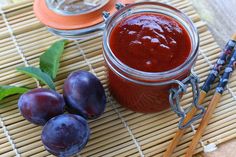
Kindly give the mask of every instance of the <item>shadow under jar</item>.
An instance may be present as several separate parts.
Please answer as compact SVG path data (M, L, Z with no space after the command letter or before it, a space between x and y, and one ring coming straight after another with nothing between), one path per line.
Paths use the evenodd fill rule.
M187 16L178 10L170 6L161 3L151 2L143 2L126 6L107 19L103 40L103 45L105 61L108 67L109 87L112 94L119 103L123 106L137 112L152 113L161 111L170 107L169 97L170 95L170 90L177 87L179 82L190 76L192 68L196 60L198 54L199 40L197 31L192 22Z

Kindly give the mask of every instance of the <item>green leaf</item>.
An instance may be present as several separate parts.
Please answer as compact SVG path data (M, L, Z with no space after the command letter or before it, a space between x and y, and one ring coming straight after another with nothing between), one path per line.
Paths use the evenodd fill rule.
M41 69L33 67L21 67L16 69L18 70L18 71L23 73L29 76L36 78L36 79L41 81L43 83L47 85L52 89L55 90L55 86L52 80L48 74L41 71Z
M0 86L0 100L2 100L6 97L17 94L22 94L28 91L29 91L29 89L21 87L9 86Z
M40 69L44 72L48 74L52 79L55 79L60 65L60 59L64 51L64 47L67 42L66 40L61 40L56 42L48 49L47 49L45 53L40 56Z

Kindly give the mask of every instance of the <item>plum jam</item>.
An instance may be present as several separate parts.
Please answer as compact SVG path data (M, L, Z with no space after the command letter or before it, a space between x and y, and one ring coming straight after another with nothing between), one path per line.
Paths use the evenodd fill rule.
M112 31L110 38L110 46L112 51L117 58L126 65L135 69L147 72L161 72L170 70L175 68L182 64L188 57L191 49L191 45L190 38L185 28L174 19L169 17L162 14L152 13L141 13L139 14L135 14L127 17L118 23Z
M190 72L196 60L198 47L198 36L196 30L191 21L184 14L172 7L159 3L152 3L144 2L127 6L118 12L108 20L104 35L104 44L103 42L105 60L107 64L108 70L109 86L111 93L121 105L137 112L151 113L161 111L170 107L169 98L171 88L176 87L176 85L173 80L181 81L190 75Z

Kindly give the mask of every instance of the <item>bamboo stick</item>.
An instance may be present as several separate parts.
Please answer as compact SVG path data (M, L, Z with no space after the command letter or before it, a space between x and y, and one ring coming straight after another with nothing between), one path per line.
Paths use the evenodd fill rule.
M3 9L5 13L11 12L19 9L32 6L33 0L24 0L24 1L16 3L13 3L9 5L3 7L2 9Z
M6 116L14 114L20 111L16 110L10 110L6 113L2 114L2 116ZM16 106L13 107L18 108Z
M5 138L5 135L1 129L0 132L0 139ZM3 142L2 141L2 143L3 143Z
M235 134L235 125L234 124L232 125L227 126L227 128L221 128L218 130L217 130L210 134L212 136L208 136L210 135L204 137L205 141L207 137L207 141L210 142L214 142L215 136L224 136L225 131L228 135L230 133L227 131L234 131Z
M15 110L13 110L9 112L5 113L5 117L3 114L4 117L1 119L4 121L14 118L20 115L19 110L18 112L17 108L16 106ZM14 107L15 107L15 106L14 105Z
M24 120L25 119L21 116L16 119L12 119L5 121L5 125L9 125L17 123L16 122Z
M209 36L213 37L213 36L209 30L205 30L207 31L200 33L202 34L199 34L200 39L204 36L208 35ZM215 42L215 41L214 40L214 42Z
M21 37L21 38L17 36L16 35L17 41L17 42L21 44L22 46L20 47L24 48L24 52L25 50L27 45L31 50L33 45L37 46L36 42L37 43L39 43L39 41L43 44L48 45L54 41L58 40L58 38L54 36L53 36L47 32L42 32L44 33L35 33L29 36L28 35L25 37ZM42 48L44 47L40 45L40 48ZM43 41L47 41L46 43Z
M42 28L42 24L38 22L35 18L31 19L28 19L28 17L24 19L21 19L21 21L15 20L17 21L9 21L9 25L13 31L20 29L28 30L32 30L27 26L35 25L37 25L36 29L37 28L40 28L40 25ZM19 33L14 32L14 35L16 35ZM23 27L23 25L24 25L28 27Z
M45 151L45 148L42 152L35 154L32 155L32 157L39 157L46 156L50 154L49 152Z
M120 151L118 155L117 153L117 156L124 157L124 156L135 157L139 157L140 155L137 151L136 149L130 149L132 150L121 152ZM107 156L109 155L108 153Z
M2 39L7 38L10 36L8 31L7 28L2 28L1 30L0 28L1 33L0 34Z
M42 27L43 26L40 22L36 21L35 22L27 24L23 25L25 26L15 27L13 28L14 34L14 35L21 34L21 33L29 31L33 29L37 29Z
M1 51L5 52L1 54L1 59L4 59L2 57L6 56L7 55L12 56L10 55L14 56L13 55L12 53L16 52L15 45L14 47L13 42L9 42L13 45L9 45L7 44L8 47L3 47L5 46L1 47L0 51Z
M12 45L12 40L9 38L3 38L5 39L1 39L0 47L3 48L1 47ZM6 54L5 51L2 51L1 53L1 57L3 54ZM1 34L0 32L0 36L1 38Z
M5 116L3 115L4 112L7 112L9 111L16 108L17 107L13 106L14 104L16 104L16 101L11 101L8 103L8 105L10 104L11 106L5 106L5 107L3 107L4 105L1 106L2 108L1 108L0 112L1 111L0 113L1 113L1 116ZM18 97L17 98L18 98ZM13 104L13 105L12 105Z
M118 156L122 157L122 152L130 151L134 152L137 156L137 157L140 156L140 152L139 154L138 151L136 147L133 145L135 144L131 144L123 148L120 148L120 146L118 146L114 148L112 148L107 151L105 151L97 153L96 154L106 157L114 156Z
M5 136L5 135L4 133L4 137L5 138L1 139L1 145L5 144L9 145L9 141L8 140ZM3 147L3 146L2 145L2 147Z
M22 157L27 157L32 156L37 153L44 151L42 155L41 153L41 156L37 156L40 157L45 156L51 154L49 152L45 151L45 150L44 146L39 146L41 147L38 147L35 149L30 150L21 154Z
M99 156L100 154L101 156L105 153L108 153L114 151L114 148L115 150L118 146L118 150L120 147L120 149L124 149L125 147L130 146L128 145L134 146L133 143L134 142L129 139L127 140L128 139L122 140L124 139L120 140L120 143L116 144L118 143L112 143L109 145L104 146L103 149L105 151L98 150L100 149L95 149L92 151L86 151L85 153L81 154L83 153L80 154L86 156L91 156L95 155L95 154Z
M4 66L1 66L0 68L3 68L9 66L14 66L16 64L22 64L22 61L20 57L18 56L16 57L12 57L14 58L7 59L3 61ZM18 58L17 60L15 59Z
M18 148L19 153L21 153L31 150L35 148L40 148L38 147L42 146L42 142L40 141L36 141L38 142L35 142L29 145L22 147Z
M38 128L32 124L28 123L27 121L24 122L27 122L26 124L19 127L14 128L10 129L8 127L9 131L9 132L13 138L16 138L21 135L14 135L22 132L23 132L27 130L32 129L38 130Z
M4 147L0 149L0 154L3 154L12 150L12 148L10 144L8 142L8 146L4 146Z
M101 140L97 142L96 143L96 139L91 139L91 142L95 142L92 144L91 145L89 141L88 146L86 150L87 151L93 151L98 148L103 148L105 146L110 147L110 144L119 145L119 144L125 142L123 141L129 142L127 141L131 141L130 135L126 132L128 131L123 128L122 130L124 131L120 133L123 133L121 134L115 134L115 136L120 137L112 140L111 140L108 138ZM108 135L110 135L109 133Z
M12 12L5 12L3 13L7 15L7 18L14 17L12 16L17 16L23 13L30 11L32 11L32 7L22 7L22 8L15 10Z
M187 7L192 7L192 5L187 1L185 0L178 3L174 4L173 5L173 6L180 9L181 10L183 8ZM171 1L170 4L172 4ZM183 7L181 8L179 7ZM193 9L192 8L192 10L193 10Z
M205 45L207 45L213 43L218 44L216 43L215 42L215 41L213 37L214 36L209 35L205 35L207 36L200 37L200 44L199 42L200 46L201 47Z
M27 20L31 19L35 19L35 16L33 11L31 11L31 8L30 10L17 15L8 17L7 19L10 25L13 25L17 23L20 23Z
M11 130L17 128L21 126L29 124L29 122L27 121L22 121L17 123L16 123L6 127L8 128L6 129Z
M15 156L15 152L12 150L3 154L1 154L2 156L11 157L9 156L14 157Z
M212 38L210 38L207 40L202 41L200 42L200 46L208 45L209 44L213 42L214 42L214 38L210 37Z
M175 4L182 2L183 0L172 0L170 3L174 5ZM185 0L184 1L185 1Z
M199 35L200 42L203 41L205 41L212 38L214 39L210 31L208 30L204 32L203 32L200 34ZM213 42L215 42L214 40Z
M27 146L27 145L35 142L36 141L40 141L41 140L41 136L36 136L32 138L29 138L29 139L16 143L16 147L19 148L20 147Z
M182 11L186 13L186 15L190 16L191 15L197 15L196 11L195 10L191 10L193 9L189 7L185 8L183 8ZM200 17L199 20L200 22Z
M220 120L213 122L218 124L218 126L212 125L214 124L209 125L209 126L206 131L206 132L203 137L203 140L207 140L208 138L213 137L212 132L216 131L225 127L231 126L235 126L234 121L236 121L232 118L234 118L234 116L230 116L228 119L232 120L229 122L225 122L224 124L224 118ZM187 132L186 133L183 137L183 138L180 142L179 144L181 145L187 142L191 141L192 137L193 134L191 130L187 130L189 131ZM197 127L199 126L199 122L196 126Z
M41 130L42 129L38 128L40 131L37 131L33 133L28 134L30 133L26 134L26 133L19 134L23 137L18 138L14 140L16 143L20 141L26 140L30 138L32 138L36 136L40 136L41 132Z
M21 41L21 42L30 40L31 38L37 36L37 35L39 36L47 34L52 36L53 35L49 32L48 32L46 27L40 27L42 28L34 29L33 29L27 32L24 32L21 34L14 35L17 37L17 41Z

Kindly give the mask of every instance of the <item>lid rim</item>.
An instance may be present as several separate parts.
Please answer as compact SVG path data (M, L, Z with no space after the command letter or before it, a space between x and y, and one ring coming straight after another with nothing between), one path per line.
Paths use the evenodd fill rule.
M75 16L87 14L95 11L102 8L103 7L108 3L109 3L109 0L105 3L97 7L87 11L80 13L73 14L69 11L60 11L57 9L51 7L48 3L49 3L48 0L46 0L46 3L47 7L56 13L63 16Z
M35 14L39 21L48 27L60 30L70 30L85 29L99 24L103 22L104 22L104 20L102 16L103 11L107 11L111 13L112 15L115 11L116 13L115 4L120 2L125 4L134 2L134 0L109 0L109 2L105 5L99 9L95 11L90 13L72 16L65 16L57 14L47 7L45 0L35 0L34 2L33 9Z

